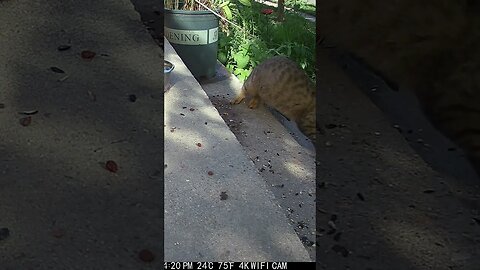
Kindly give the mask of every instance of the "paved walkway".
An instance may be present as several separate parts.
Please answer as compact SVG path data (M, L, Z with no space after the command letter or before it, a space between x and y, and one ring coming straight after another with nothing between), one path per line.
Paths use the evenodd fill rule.
M0 1L0 103L4 104L0 110L0 229L8 228L8 237L3 229L0 238L0 270L32 269L158 269L162 266L163 244L162 192L163 179L155 176L163 169L163 100L150 97L163 93L162 52L142 24L139 15L128 0L46 1ZM17 112L37 110L28 126L22 126L19 119L28 117ZM150 251L155 257L151 263L140 260L139 253L144 249ZM119 171L113 173L105 169L106 160L115 160ZM92 60L82 59L81 53L84 49L97 53ZM71 49L60 51L56 48L62 45L70 45ZM136 95L133 103L129 95ZM149 252L143 252L145 261Z

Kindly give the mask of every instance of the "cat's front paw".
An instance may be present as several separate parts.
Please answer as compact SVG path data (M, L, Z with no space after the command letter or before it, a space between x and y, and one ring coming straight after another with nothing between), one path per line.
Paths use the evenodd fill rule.
M243 95L238 95L238 96L230 101L230 105L231 103L232 105L241 103L245 98L245 96Z

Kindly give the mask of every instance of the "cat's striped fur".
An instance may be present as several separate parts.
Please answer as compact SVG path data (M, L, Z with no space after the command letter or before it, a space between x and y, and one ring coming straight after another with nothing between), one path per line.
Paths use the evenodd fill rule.
M256 66L243 85L240 94L230 103L238 104L247 97L251 98L249 102L249 107L253 109L257 107L260 102L264 102L267 105L277 110L290 120L295 122L301 131L315 143L316 139L316 121L315 110L316 102L315 87L305 72L301 69L297 63L284 56L275 56L264 61Z

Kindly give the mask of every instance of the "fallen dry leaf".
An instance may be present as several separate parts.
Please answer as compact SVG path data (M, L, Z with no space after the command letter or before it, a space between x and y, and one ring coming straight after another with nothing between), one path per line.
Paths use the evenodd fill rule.
M108 160L105 165L105 168L109 171L115 173L118 171L118 166L114 161L110 160Z
M30 125L32 120L31 116L27 116L29 117L22 118L20 119L20 123L22 126L26 126Z
M94 58L96 54L96 53L91 51L85 50L81 52L81 56L83 59L90 60Z
M52 235L57 238L61 238L65 235L65 231L61 229L57 228L53 230L52 231Z
M152 252L146 249L144 249L139 252L139 256L140 260L144 261L145 262L149 262L153 261L155 257L154 256Z

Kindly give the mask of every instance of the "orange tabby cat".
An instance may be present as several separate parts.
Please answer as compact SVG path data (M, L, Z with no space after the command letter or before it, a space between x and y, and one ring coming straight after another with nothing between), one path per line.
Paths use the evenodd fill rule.
M316 101L315 88L307 75L295 62L284 56L275 56L264 61L254 68L254 69L243 85L240 94L230 103L237 104L243 101L247 96L251 98L248 106L252 109L256 108L261 101L267 105L277 110L290 120L295 122L301 131L315 143L316 137L316 122L315 111Z

